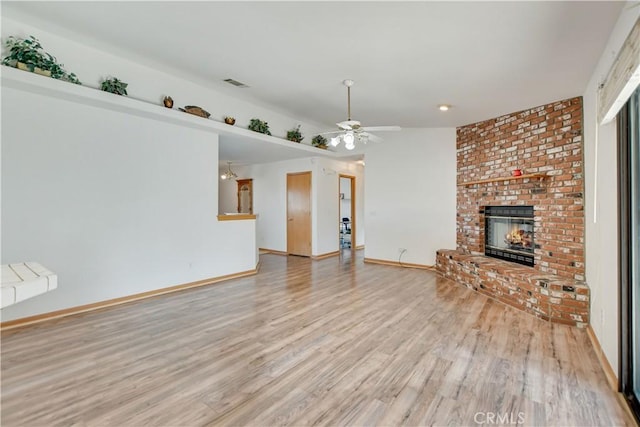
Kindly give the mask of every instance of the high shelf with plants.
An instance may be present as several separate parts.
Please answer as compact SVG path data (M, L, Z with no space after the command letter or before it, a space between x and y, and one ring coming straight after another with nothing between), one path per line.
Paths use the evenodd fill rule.
M297 156L339 158L346 154L323 150L319 150L307 144L294 144L284 139L225 124L225 123L188 114L156 104L143 101L124 96L114 96L109 93L83 86L72 84L9 67L2 67L2 86L22 90L29 92L86 105L138 116L166 123L170 123L213 133L239 141L249 145L266 143Z

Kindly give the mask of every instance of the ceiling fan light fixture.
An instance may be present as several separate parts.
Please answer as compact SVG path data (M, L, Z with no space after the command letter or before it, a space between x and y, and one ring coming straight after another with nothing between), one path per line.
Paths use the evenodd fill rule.
M349 132L351 131L347 132L343 135L343 139L345 143L346 146L353 145L354 141L354 136L353 132Z
M232 162L227 162L228 167L227 171L220 176L221 179L224 180L228 180L233 179L238 177L238 175L232 171L230 167Z
M442 111L448 111L451 107L451 106L446 104L442 104L438 106L439 110Z
M324 134L331 134L338 133L338 135L330 138L329 144L333 147L337 147L340 143L344 143L347 150L354 150L356 143L361 144L365 144L370 141L381 141L381 138L377 137L368 131L398 131L402 129L398 126L376 126L368 127L362 126L361 122L356 120L352 120L351 115L351 101L350 90L354 83L352 79L345 79L342 83L347 89L347 120L337 123L338 131L325 132Z

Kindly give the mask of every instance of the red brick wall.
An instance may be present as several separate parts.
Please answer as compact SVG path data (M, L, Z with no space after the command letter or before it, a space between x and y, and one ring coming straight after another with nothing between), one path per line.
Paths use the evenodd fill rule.
M583 178L582 97L577 97L506 115L493 119L457 128L457 249L472 253L484 253L484 207L488 205L533 205L535 216L535 268L541 272L584 281L584 185ZM491 178L510 177L512 169L521 169L523 174L544 173L548 177L542 181L534 179L510 180L464 186L465 182Z

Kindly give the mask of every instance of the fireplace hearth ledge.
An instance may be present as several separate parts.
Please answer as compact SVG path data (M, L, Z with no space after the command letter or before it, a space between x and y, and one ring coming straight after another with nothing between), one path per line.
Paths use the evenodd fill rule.
M546 321L580 327L586 327L589 323L590 292L586 282L539 272L534 268L481 255L465 253L460 250L437 250L436 270L442 276L498 301L535 316Z

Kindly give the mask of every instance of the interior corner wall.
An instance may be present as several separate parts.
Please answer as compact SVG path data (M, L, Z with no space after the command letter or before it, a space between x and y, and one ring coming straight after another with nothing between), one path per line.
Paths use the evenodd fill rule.
M218 178L218 134L187 128L155 120L71 102L2 86L2 264L31 261L40 263L58 275L58 289L2 309L2 321L16 319L254 269L257 263L254 221L217 221Z
M617 54L634 24L640 16L640 8L629 1L623 10L586 88L583 97L584 119L585 185L586 259L586 280L591 290L591 326L614 372L618 373L619 337L619 300L618 211L619 203L617 189L618 170L617 163L617 138L616 121L603 125L597 124L597 99L598 87L605 79Z
M398 262L400 248L407 249L399 261L424 265L434 265L438 248L454 249L456 245L456 130L452 128L432 128L428 129L404 129L400 132L387 134L383 143L368 145L365 157L366 200L365 225L367 233L366 258Z

